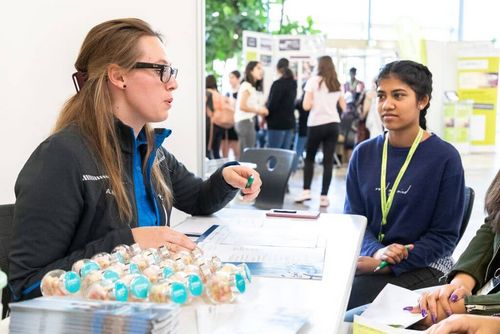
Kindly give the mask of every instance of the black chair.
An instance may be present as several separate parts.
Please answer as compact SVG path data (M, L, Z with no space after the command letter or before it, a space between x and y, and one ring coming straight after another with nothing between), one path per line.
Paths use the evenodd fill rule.
M475 197L475 193L473 189L469 187L466 186L465 189L464 210L462 222L460 229L459 238L457 242L458 243L461 239L468 225L472 211L473 206Z
M284 197L295 157L295 152L290 150L265 148L247 148L242 154L240 158L240 162L251 162L257 165L256 169L262 180L262 185L260 193L255 202L255 206L260 209L283 208Z
M7 205L0 205L0 269L7 274L9 273L8 258L9 251L10 247L10 243L12 232L12 223L14 211L14 204L9 204ZM8 310L8 303L10 302L11 296L8 286L2 290L2 299L3 311L1 317L2 319L6 317Z

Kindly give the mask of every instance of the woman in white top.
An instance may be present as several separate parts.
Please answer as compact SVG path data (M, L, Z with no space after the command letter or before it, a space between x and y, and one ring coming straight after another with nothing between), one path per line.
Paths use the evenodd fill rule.
M268 110L265 106L265 99L262 90L263 69L261 63L256 61L251 61L246 65L244 81L241 85L238 93L235 114L235 127L240 143L240 152L243 152L246 147L255 147L256 139L256 134L254 121L255 115L268 116Z
M324 158L323 159L323 178L320 202L320 207L325 207L329 206L328 191L331 182L334 156L339 133L340 116L337 110L337 102L344 111L346 105L337 76L333 62L330 56L323 56L318 59L318 65L317 74L308 80L304 89L305 93L303 104L304 110L309 110L309 115L307 123L308 127L308 138L304 171L304 176L303 193L295 202L301 202L311 199L311 184L314 171L314 164L315 156L320 145L322 144Z

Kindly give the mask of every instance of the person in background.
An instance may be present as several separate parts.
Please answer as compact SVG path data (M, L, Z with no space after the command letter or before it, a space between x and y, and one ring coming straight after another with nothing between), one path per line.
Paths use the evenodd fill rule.
M268 115L268 110L265 106L265 98L262 92L263 72L262 63L255 61L250 61L245 68L245 75L244 80L239 89L237 98L235 116L235 127L240 143L240 150L241 154L247 146L251 148L255 147L256 141L255 118L258 115L264 117Z
M261 181L257 171L231 162L221 167L205 181L189 172L162 144L172 131L167 129L153 129L150 123L165 121L173 104L173 93L177 88L177 70L170 62L160 36L145 22L139 19L128 18L107 21L92 28L86 36L75 64L77 71L74 75L79 84L78 92L66 102L57 120L53 134L40 144L21 170L15 185L16 200L13 220L9 259L9 285L15 300L28 299L40 296L40 281L46 273L54 269L70 270L75 261L91 257L100 252L111 252L117 245L137 243L142 249L164 247L174 252L184 249L193 250L196 245L186 236L168 227L172 207L193 215L209 215L222 208L241 190L245 199L252 200L259 194ZM250 188L246 188L247 180L253 174L254 181Z
M289 61L285 58L280 58L277 64L277 71L280 78L274 81L270 89L267 105L269 113L266 118L268 130L267 133L267 146L271 148L278 148L290 150L292 142L293 132L295 125L295 120L294 109L297 90L297 84L292 72L289 68Z
M305 94L304 88L307 80L302 84L302 96L296 101L295 108L299 111L299 116L298 121L296 127L296 134L294 142L294 147L296 154L292 169L294 173L298 168L300 163L303 159L303 154L307 141L307 121L309 112L303 109L303 102Z
M379 115L377 111L377 90L375 79L372 82L371 88L365 94L365 99L363 105L363 114L366 119L366 127L369 132L369 138L374 138L384 133L382 122Z
M358 117L357 113L356 106L353 95L349 92L344 94L344 99L346 103L346 107L344 111L341 116L340 127L340 138L343 138L342 157L343 162L348 163L352 154L352 152L356 144L357 126Z
M337 109L337 101L343 111L346 105L331 56L324 56L319 58L318 63L317 75L311 77L307 82L305 88L305 95L303 103L304 110L309 110L309 116L307 121L308 129L308 137L304 170L304 175L303 192L295 201L299 203L311 199L311 185L314 172L314 163L316 154L321 144L323 149L323 176L320 200L320 207L329 207L328 191L331 182L335 149L338 139L340 118Z
M367 226L357 264L357 271L352 286L348 309L372 302L379 292L389 283L414 290L439 284L439 280L451 267L453 263L451 256L458 242L463 212L465 188L463 168L459 153L453 146L426 130L426 114L430 104L432 89L432 75L426 66L415 62L403 60L386 64L379 73L377 81L378 110L387 133L356 146L349 164L346 182L346 194L344 213L361 215L367 217ZM380 269L383 260L388 265Z
M223 157L226 158L229 156L229 150L233 150L234 159L239 161L240 154L240 150L238 138L234 126L224 132L221 148ZM235 108L238 94L238 91L240 87L240 83L241 73L237 70L233 70L229 75L229 81L231 88L231 92L226 93L226 96L230 98L234 108Z
M353 68L350 68L349 73L350 79L344 83L344 93L350 92L352 94L355 105L358 106L360 102L360 98L365 89L365 87L364 83L356 78L357 70L355 67L351 67Z
M451 270L446 276L447 284L422 294L417 306L406 308L414 313L420 313L426 317L423 321L423 325L428 326L438 322L454 314L468 312L487 316L500 313L500 286L498 282L500 264L500 171L498 171L485 196L485 210L487 214L485 221ZM500 332L500 324L496 322L497 330L488 333ZM490 317L481 317L486 321Z
M214 101L218 101L222 98L219 93L217 87L217 83L216 79L214 75L208 75L206 78L206 133L207 142L206 153L207 158L212 159L220 159L220 149L223 136L225 132L225 129L219 126L212 121L213 116L215 109Z

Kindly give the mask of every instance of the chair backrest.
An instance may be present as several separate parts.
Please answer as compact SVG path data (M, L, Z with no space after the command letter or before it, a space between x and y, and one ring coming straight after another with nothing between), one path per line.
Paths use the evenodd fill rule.
M9 274L8 257L12 232L12 224L14 209L14 204L9 204L7 205L0 205L0 269L8 275ZM9 287L5 287L2 292L2 299L3 311L1 316L2 320L6 315L8 310L8 304L11 298Z
M475 193L473 189L469 187L465 186L465 190L464 209L462 223L460 229L459 237L458 242L460 241L468 225L469 220L471 215L475 197Z
M262 180L262 185L260 193L256 199L255 206L260 209L283 208L284 197L288 181L292 170L293 162L295 158L295 152L290 150L266 148L247 148L242 154L240 158L240 162L251 162L257 165L256 169Z

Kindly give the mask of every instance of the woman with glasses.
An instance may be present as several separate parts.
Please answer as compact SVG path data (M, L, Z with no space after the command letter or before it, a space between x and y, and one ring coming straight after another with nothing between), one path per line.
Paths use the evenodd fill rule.
M37 148L20 172L15 186L16 203L10 256L10 285L16 300L40 296L40 281L44 274L53 269L69 270L74 262L101 252L109 252L118 245L138 243L141 248L167 246L170 250L193 249L196 245L184 235L167 227L172 207L193 215L208 215L224 207L241 188L245 199L252 200L258 195L261 183L259 176L254 170L230 163L220 168L206 182L194 176L170 153L161 146L171 131L166 129L153 129L149 123L166 120L173 101L173 92L177 87L177 70L171 66L160 37L147 23L138 19L118 19L105 22L92 28L84 41L75 64L77 71L74 78L79 91L66 102L56 123L54 133ZM244 188L250 175L256 178L251 187Z

